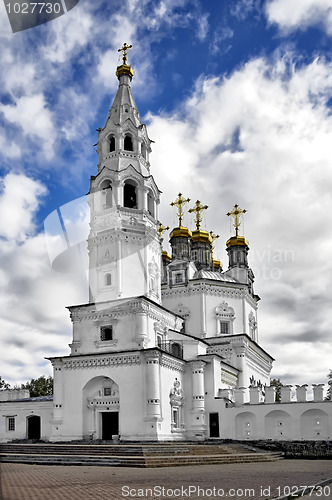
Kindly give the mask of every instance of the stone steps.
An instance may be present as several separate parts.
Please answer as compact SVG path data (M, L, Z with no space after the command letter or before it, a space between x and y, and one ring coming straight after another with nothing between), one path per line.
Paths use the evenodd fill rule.
M26 463L42 465L87 465L127 467L159 467L193 465L222 464L228 463L273 461L283 458L279 452L261 452L261 450L254 450L238 444L205 444L201 445L184 443L180 444L158 444L128 445L110 445L100 444L96 445L64 444L0 444L0 462L7 462Z
M179 444L175 445L171 444L135 445L105 445L101 444L95 445L59 444L36 444L0 444L0 453L10 453L14 452L28 454L32 452L35 454L66 454L111 455L115 454L119 456L132 455L141 455L168 454L166 455L180 454L201 455L206 453L211 454L242 453L247 452L249 448L239 445L217 445L209 444L205 445L185 444Z
M79 465L100 466L153 468L162 467L169 467L191 465L199 465L222 464L275 461L282 459L282 455L278 453L243 453L241 454L209 455L194 456L190 455L186 456L158 456L154 457L120 456L97 456L63 455L50 455L0 454L0 462L21 463L40 465Z

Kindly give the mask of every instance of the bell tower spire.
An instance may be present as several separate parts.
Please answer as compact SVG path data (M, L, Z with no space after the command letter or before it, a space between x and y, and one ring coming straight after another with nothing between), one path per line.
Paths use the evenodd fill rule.
M151 153L151 145L152 141L149 138L145 124L143 124L132 93L131 84L134 74L134 72L128 63L127 56L127 52L133 46L124 43L121 49L117 50L122 53L122 64L117 67L116 71L116 75L119 81L119 87L110 110L104 127L98 129L99 134L97 146L97 151L99 158L98 172L100 172L105 167L118 171L125 170L130 164L140 173L145 176L150 174L149 154Z
M133 46L126 43L119 50L122 54L122 65L117 67L116 74L119 81L119 86L104 127L97 130L99 134L97 148L99 158L98 175L91 178L90 199L91 230L88 241L89 250L90 300L96 302L144 295L159 303L161 299L160 281L161 277L161 253L158 229L158 208L160 201L160 192L150 172L149 154L151 141L148 136L146 126L142 123L130 86L134 73L127 60L127 51Z

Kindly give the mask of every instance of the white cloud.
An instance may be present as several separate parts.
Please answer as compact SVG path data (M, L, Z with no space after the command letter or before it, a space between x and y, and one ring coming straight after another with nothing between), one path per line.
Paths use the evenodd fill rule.
M0 110L8 122L22 128L24 133L28 137L37 137L40 149L43 149L47 159L53 156L53 146L56 135L54 129L52 121L52 114L48 108L44 97L41 93L37 95L29 96L23 96L17 99L15 104L11 105L0 104Z
M296 29L305 29L309 26L320 24L325 28L327 34L332 35L332 6L330 0L271 0L266 6L267 17L270 23L277 23L282 30L288 31Z
M1 214L0 225L0 235L8 239L19 241L23 241L34 232L34 226L33 217L38 205L38 198L46 194L46 188L39 183L23 175L8 174L2 181L0 185L0 210Z
M92 35L95 34L97 27L94 23L92 14L88 12L88 4L82 2L77 8L72 10L64 16L53 21L49 26L48 42L42 51L42 55L45 60L49 60L53 62L62 63L69 60L90 42Z
M218 246L222 248L229 234L228 221L225 213L236 203L248 210L245 220L245 233L250 242L249 260L256 273L256 292L264 299L260 307L260 343L274 355L282 359L280 343L297 342L301 345L315 345L316 360L314 368L309 349L299 347L302 358L299 365L308 364L314 377L313 382L324 381L332 352L328 336L330 307L327 302L331 294L328 278L332 272L331 260L328 256L332 251L332 237L324 228L331 227L332 199L332 164L330 152L332 141L332 118L326 105L331 96L332 76L332 64L322 60L315 60L311 64L297 68L290 58L284 58L271 63L264 59L252 60L226 78L200 78L192 95L173 115L149 116L149 133L156 141L151 159L156 180L163 193L160 215L162 222L170 225L176 223L173 212L169 205L180 191L194 201L198 198L211 207L206 216L207 228L221 235ZM310 382L307 370L297 373L296 383ZM290 366L288 358L285 364L276 364L276 369L283 373ZM227 258L223 252L222 259L227 268Z
M73 274L58 273L52 269L46 247L46 241L43 234L35 234L34 217L39 207L39 200L47 191L40 183L21 175L8 174L4 179L2 192L0 196L0 211L2 215L0 223L1 236L6 238L0 245L0 362L3 377L11 383L20 383L44 373L51 373L49 363L44 360L45 356L67 354L68 350L66 345L71 339L70 318L65 306L73 303L85 303L87 296L87 286L84 272ZM49 242L52 237L48 235Z

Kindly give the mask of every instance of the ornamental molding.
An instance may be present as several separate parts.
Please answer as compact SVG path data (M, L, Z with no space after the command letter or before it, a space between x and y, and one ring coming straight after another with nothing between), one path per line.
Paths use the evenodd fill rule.
M245 298L245 291L242 289L225 289L223 284L219 284L211 285L206 284L194 285L190 284L185 288L180 288L173 287L172 289L162 290L162 297L165 299L175 297L189 297L193 295L200 294L204 294L212 296L222 297L229 298Z
M91 357L82 359L68 360L63 360L63 368L68 369L103 368L109 366L121 366L136 365L141 364L141 358L140 354L133 354L129 355L115 355L113 356L109 355L101 357Z
M148 246L156 254L160 255L160 243L157 239L157 235L154 229L148 228L144 225L138 226L134 219L132 219L132 225L123 225L123 228L113 228L103 231L104 226L109 228L109 223L101 224L94 224L95 230L90 233L88 240L88 249L90 252L95 248L104 246L106 247L112 243L117 242L121 242L124 244L133 244L141 246ZM101 229L100 233L96 234L96 230Z
M70 315L73 323L84 321L90 321L114 324L118 318L119 318L131 315L144 314L155 321L159 322L167 327L171 329L181 328L183 321L176 317L172 312L168 312L152 304L138 300L134 300L132 301L128 301L123 304L107 309L103 309L97 310L90 308L87 311L85 307L73 309Z
M186 306L181 303L179 303L174 309L174 313L186 319L188 319L190 316L190 309Z
M232 361L231 360L232 355L233 351L231 347L224 347L216 346L212 346L207 348L207 354L215 354L219 355L228 362Z
M271 368L272 367L262 363L257 363L252 360L248 360L247 358L247 367L250 368L257 373L261 374L262 376L266 377L270 374Z
M257 301L256 301L248 291L247 290L244 296L244 297L251 307L256 311L257 311L258 307Z
M266 370L270 370L272 365L272 363L270 359L263 353L259 353L255 350L253 348L249 347L249 348L246 354L247 354L247 358L249 363L251 362L255 364L257 366L259 366Z
M232 387L236 387L238 378L237 377L237 376L223 370L221 370L221 382L226 384Z
M144 355L145 361L148 363L152 363L150 362L155 361L158 365L160 362L161 354L159 350L147 350L149 351L144 351Z
M161 363L160 361L161 366L171 370L176 371L181 373L185 372L185 362L183 361L177 360L170 357L166 356L163 354L161 358Z
M206 364L204 361L200 360L193 360L195 361L191 361L190 363L193 373L203 373Z

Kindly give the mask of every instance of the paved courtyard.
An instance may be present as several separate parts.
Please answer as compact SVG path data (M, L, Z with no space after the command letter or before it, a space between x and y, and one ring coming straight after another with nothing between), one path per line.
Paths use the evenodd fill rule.
M109 467L46 466L15 464L1 464L1 500L104 500L128 498L142 498L155 499L174 498L198 500L206 498L222 498L222 496L237 499L267 499L279 497L294 492L295 486L312 485L328 480L332 481L332 461L324 460L282 460L276 462L179 467L156 469L113 468ZM307 498L318 499L332 498L332 483L313 493Z

